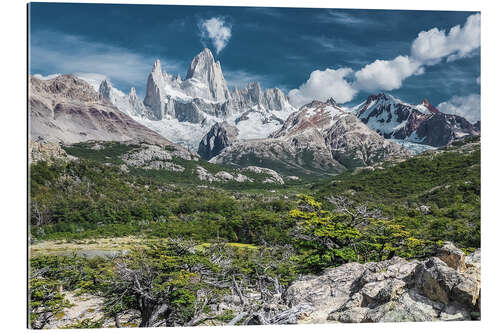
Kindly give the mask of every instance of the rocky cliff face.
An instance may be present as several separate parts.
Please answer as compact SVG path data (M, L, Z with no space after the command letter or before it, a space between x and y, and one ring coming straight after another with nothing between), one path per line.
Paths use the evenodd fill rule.
M219 61L215 62L214 58L211 52L208 48L206 48L194 58L191 63L186 76L186 80L183 83L183 89L188 95L206 99L215 102L222 102L230 98L230 93L227 87L222 71L221 66Z
M29 97L30 127L30 136L35 141L47 141L69 143L92 140L121 141L136 140L164 144L171 144L170 142L155 132L138 123L118 109L106 99L101 98L97 92L86 82L71 75L62 75L53 79L43 81L30 76ZM103 94L109 92L103 86Z
M175 76L163 71L159 60L156 61L148 78L146 93L144 104L152 110L153 119L158 120L165 118L166 114L172 116L181 121L187 121L196 123L200 123L205 119L207 115L227 116L228 112L221 115L220 111L231 97L224 78L221 67L220 62L216 62L212 54L209 49L205 49L195 57L190 64L185 80L182 80L179 75ZM198 116L194 117L186 113L186 109L193 114L193 110L198 111Z
M236 86L231 94L231 105L237 110L241 111L253 109L276 110L280 111L293 108L290 104L288 99L284 93L280 89L276 88L263 90L258 82L249 82L246 88L239 90Z
M218 122L226 122L238 127L241 139L265 137L280 127L288 115L295 110L284 93L278 88L262 90L258 82L253 82L243 89L234 88L231 93L228 89L220 62L216 61L209 49L205 49L192 59L184 81L179 75L174 76L162 70L160 60L156 61L151 72L148 76L146 94L143 104L149 112L140 111L135 114L139 122L156 129L160 129L160 133L178 142L187 143L190 148L197 149L200 137L192 135L192 131L182 131L186 128L197 127L199 131L205 132L213 125ZM129 107L116 104L121 109L132 109ZM151 120L160 122L153 124ZM172 127L176 134L172 135ZM136 107L139 111L142 107Z
M199 119L185 116L180 108L182 104L192 106L184 106L184 109L199 109L201 116L211 115L225 121L229 116L243 113L252 109L261 110L284 110L293 109L284 93L277 88L262 90L258 82L250 82L247 87L239 90L236 86L231 94L228 89L222 70L220 62L216 62L210 50L205 49L194 57L187 72L185 80L162 71L160 60L156 61L148 78L146 96L143 103L152 110L154 119L163 119L168 113L181 121L200 122ZM215 110L224 108L225 112L219 112Z
M289 306L311 306L312 310L300 321L306 323L345 322L349 323L372 322L432 321L464 320L480 319L480 249L466 257L464 253L448 242L435 256L422 261L413 260L409 261L397 257L381 262L372 262L364 264L350 263L326 270L322 276L309 276L294 282L286 292L284 298Z
M280 129L266 139L240 141L227 148L212 160L214 163L244 165L261 165L276 169L281 172L322 173L337 173L351 167L364 166L388 159L410 156L409 152L400 146L385 139L362 123L359 119L340 108L334 100L330 99L326 103L315 101L304 106L298 111L291 114Z
M145 106L146 106L152 111L151 115L151 119L157 120L162 119L165 111L165 92L164 94L165 79L162 72L160 60L156 60L155 64L153 66L152 70L147 79L146 94L145 98L143 102Z
M401 146L385 139L374 131L369 128L356 117L353 115L348 115L337 120L333 126L326 131L325 137L326 143L330 150L334 159L338 161L347 168L352 168L366 166L382 161L394 158L405 158L410 156L409 152Z
M204 159L208 160L217 155L225 148L230 146L237 137L239 135L238 130L235 126L231 125L226 122L216 123L210 130L203 138L199 144L198 153Z
M478 135L479 131L464 118L456 115L445 114L441 112L425 98L420 105L412 105L404 102L388 94L372 95L355 110L356 115L366 124L380 134L387 138L393 138L437 147L445 145L455 139L469 135Z

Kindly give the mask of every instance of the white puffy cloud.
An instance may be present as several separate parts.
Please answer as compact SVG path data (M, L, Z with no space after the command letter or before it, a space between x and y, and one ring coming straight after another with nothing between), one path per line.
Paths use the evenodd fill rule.
M419 62L415 61L407 56L399 56L391 60L377 60L367 65L355 73L356 82L355 83L355 87L360 90L370 91L379 90L391 90L401 88L403 80L412 75L423 73L423 68Z
M480 94L472 94L467 96L453 96L450 100L440 103L437 107L440 111L446 113L451 114L455 114L466 118L469 122L474 123L480 120Z
M411 56L418 61L427 64L434 64L441 61L442 58L447 57L448 62L468 56L480 46L480 13L468 17L466 22L463 27L458 25L451 28L447 35L446 30L441 30L434 28L427 31L423 31L419 33L417 38L413 41L411 49Z
M209 39L215 48L217 55L227 44L231 36L231 27L225 21L222 17L214 17L201 22L200 27L202 40Z
M384 90L388 91L401 88L404 80L411 76L424 73L425 67L437 64L445 57L448 62L458 59L475 55L480 45L480 13L469 16L463 26L458 25L451 28L448 33L444 30L440 30L436 28L420 32L417 37L411 44L411 55L400 55L391 60L375 60L354 73L354 83L348 83L340 73L328 73L329 70L312 72L309 80L298 88L290 91L289 96L293 103L297 104L314 99L325 99L329 97L333 97L340 102L349 102L358 91L371 91ZM333 47L327 43L324 47ZM346 75L352 73L351 68ZM480 84L479 78L475 81Z
M332 97L339 103L344 103L350 101L355 95L357 91L350 83L346 81L345 77L352 73L352 69L348 68L340 68L336 70L327 68L324 71L316 70L311 73L309 79L297 89L292 89L289 93L289 97L292 104L298 107L315 100L324 101Z

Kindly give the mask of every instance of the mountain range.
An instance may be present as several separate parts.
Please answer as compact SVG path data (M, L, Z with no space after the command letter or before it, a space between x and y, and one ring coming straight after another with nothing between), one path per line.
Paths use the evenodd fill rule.
M29 108L30 112L29 123L31 139L36 140L53 141L65 143L73 143L92 140L119 141L128 141L133 140L174 146L174 144L152 130L142 125L120 110L108 100L101 98L97 92L86 82L72 75L61 75L49 80L40 80L32 76L30 77L29 94Z
M236 87L230 91L224 77L220 62L215 60L209 49L203 49L191 62L184 79L179 74L175 75L163 71L159 59L155 62L147 79L145 99L141 100L133 87L128 94L115 88L110 81L86 82L72 75L65 75L45 81L30 77L31 136L68 143L92 140L124 141L133 139L178 146L197 152L201 157L214 163L241 166L259 165L287 173L337 173L350 168L370 165L387 159L404 158L413 153L442 146L464 136L480 134L480 123L472 124L460 116L442 113L425 98L418 106L406 103L386 93L371 95L362 103L350 109L338 104L332 99L325 101L314 101L299 108L293 106L284 92L277 88L263 90L258 82L252 82L242 89Z
M358 117L371 128L375 130L380 134L387 138L397 139L438 147L443 146L456 139L469 135L479 135L479 123L474 126L461 116L442 113L425 98L417 105L412 105L404 102L389 94L379 93L381 94L369 96L367 100L356 107L354 111Z

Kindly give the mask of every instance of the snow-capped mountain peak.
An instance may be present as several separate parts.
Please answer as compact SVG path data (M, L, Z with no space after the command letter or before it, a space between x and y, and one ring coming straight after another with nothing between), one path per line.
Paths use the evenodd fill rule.
M162 76L162 72L161 63L159 59L157 59L154 64L152 69L152 73L156 75L156 77L160 77Z
M365 104L368 105L378 105L397 104L408 105L408 104L388 93L380 92L382 93L377 94L373 94L369 96L368 97Z
M288 116L296 110L289 102L288 98L278 87L264 90L258 82L252 82L242 89L236 87L230 92L225 81L220 62L216 61L213 55L209 49L204 49L193 58L188 69L186 77L184 81L179 74L173 75L163 71L160 60L156 60L153 65L148 77L145 97L143 101L138 100L136 93L131 91L128 95L118 91L112 87L109 81L101 84L103 97L109 100L125 113L130 114L138 121L177 143L183 144L195 149L203 136L214 123L225 121L239 129L239 139L263 138L280 128Z
M136 91L135 87L131 87L129 94L129 96L133 97L131 96L133 96L137 97L136 92Z
M339 119L348 115L348 113L339 106L332 97L325 102L313 101L301 107L298 111L293 113L286 121L280 130L272 134L273 137L279 137L293 135L296 133L300 133L310 129L315 130L323 131L329 128Z
M211 52L207 47L204 50L194 57L187 72L186 79L182 84L183 86L183 90L187 91L187 94L193 97L200 97L217 102L226 100L231 97L222 72L220 62L216 62Z
M194 57L191 62L189 68L187 72L186 79L195 78L199 79L204 80L211 67L215 66L215 60L211 51L207 48L206 48Z
M435 106L431 104L429 100L426 98L424 98L420 104L415 106L418 110L425 113L425 112L438 113L440 112Z
M114 87L109 80L103 80L99 86L98 90L99 98L107 100L117 107L120 111L130 116L136 116L145 117L149 116L150 111L145 107L141 100L137 97L135 88L133 86L128 95L119 90Z
M429 100L424 98L420 104L416 105L406 103L395 97L385 93L369 96L365 102L360 104L354 111L357 116L366 124L380 134L387 138L403 140L433 146L441 146L460 136L479 134L472 125L463 118L455 115L450 115L442 113L429 102Z
M338 106L337 102L332 98L334 97L329 97L331 98L327 99L325 103L328 104L332 105L333 106Z

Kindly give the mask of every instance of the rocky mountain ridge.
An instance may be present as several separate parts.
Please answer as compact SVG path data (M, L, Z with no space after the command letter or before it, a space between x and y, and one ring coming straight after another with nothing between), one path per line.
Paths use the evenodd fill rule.
M103 99L108 101L117 107L121 111L129 116L135 116L146 117L151 116L151 111L142 102L137 95L134 87L131 88L129 94L125 94L119 90L115 88L109 80L105 80L100 83L98 91L100 99Z
M366 101L355 108L354 112L364 123L385 137L438 147L443 146L455 139L466 136L479 134L479 127L474 126L461 116L442 113L425 98L417 105L412 105L404 102L389 94L382 93L369 96Z
M349 168L369 165L383 160L395 158L407 157L411 154L400 146L385 139L362 123L357 117L341 109L334 100L330 99L326 103L315 101L302 107L299 111L293 112L280 129L265 139L235 141L220 152L210 161L219 164L231 164L242 166L253 164L269 167L281 172L320 173L337 173ZM216 137L206 137L206 141L216 140Z
M258 82L251 82L244 88L235 87L230 92L225 80L220 62L216 60L209 49L204 49L192 59L184 80L179 74L174 75L164 71L159 60L155 62L147 80L146 95L143 101L138 100L133 91L127 95L113 88L110 93L103 93L112 103L139 122L177 143L183 144L194 150L198 149L200 142L214 124L225 122L238 128L238 139L242 140L266 138L281 128L291 114L297 111L290 103L286 94L277 88L263 90ZM381 93L370 97L352 110L340 105L334 105L339 110L353 113L372 129L386 138L402 144L417 153L430 148L442 146L461 136L479 134L480 123L472 125L461 117L442 113L426 99L417 105L406 103L388 94Z
M204 159L209 160L213 157L217 155L225 148L230 146L234 142L237 137L239 133L237 127L226 122L216 123L210 130L203 138L200 142L198 150L198 154Z
M245 87L240 89L236 87L230 92L224 77L220 62L215 60L209 49L203 49L191 62L184 80L179 74L173 75L163 71L160 60L156 60L147 80L145 97L142 102L136 97L134 88L130 93L126 94L111 86L110 81L103 81L98 92L125 113L141 123L175 142L196 150L202 137L210 130L211 126L218 122L226 122L239 128L239 139L260 138L265 137L280 127L290 113L296 110L290 103L287 96L278 88L268 89L263 90L258 82L251 82Z
M472 125L461 117L442 113L425 98L420 105L408 104L388 94L370 95L366 101L351 110L330 99L325 102L313 101L297 110L290 104L287 96L278 88L263 90L258 82L251 82L245 88L229 90L223 74L220 62L215 60L210 50L204 48L191 62L184 80L180 75L172 75L163 71L160 61L156 61L148 77L146 95L142 102L133 87L127 95L114 87L109 80L101 81L96 93L86 87L80 93L96 103L117 109L129 117L121 123L129 122L132 128L140 124L149 129L153 140L159 140L160 134L169 140L199 152L203 158L218 163L227 163L239 166L257 165L285 170L300 170L305 173L336 173L348 168L362 167L390 158L406 156L406 152L399 145L415 153L445 145L460 137L479 134L480 123ZM103 139L129 140L133 137L124 135L126 129L113 129L116 124L105 126L108 130L82 120L72 115L72 121L64 125L67 130L61 131L55 137L78 136L72 142ZM43 137L49 132L57 132L57 126L53 126L46 120L36 122L35 128L41 128L39 137ZM93 134L69 128L73 126L79 127L82 123L95 129ZM392 142L381 140L377 133Z
M138 123L133 119L122 112L108 100L101 98L97 92L86 82L72 75L61 75L49 80L40 80L30 75L29 94L29 123L31 139L35 141L47 141L69 143L92 140L123 141L135 140L174 146L175 145L157 133ZM178 149L185 149L179 146Z

